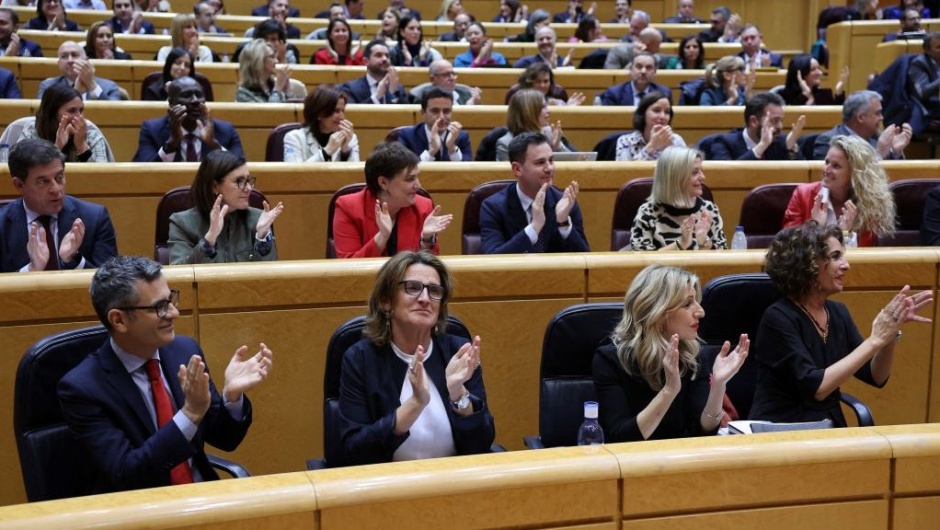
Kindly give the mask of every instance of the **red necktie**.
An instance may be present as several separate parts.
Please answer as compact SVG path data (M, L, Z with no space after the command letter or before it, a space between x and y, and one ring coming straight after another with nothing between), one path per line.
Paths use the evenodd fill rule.
M191 134L186 136L187 141L186 158L186 162L198 162L199 158L196 152L195 143L195 136Z
M55 243L55 238L51 226L51 216L45 215L39 216L36 220L41 224L45 232L47 249L48 247L49 256L44 270L59 270L58 254Z
M156 410L158 427L162 428L167 423L171 421L174 414L166 389L163 382L159 361L155 359L149 359L146 364L147 372L150 382ZM171 469L171 484L176 485L193 483L193 476L188 462L184 461Z

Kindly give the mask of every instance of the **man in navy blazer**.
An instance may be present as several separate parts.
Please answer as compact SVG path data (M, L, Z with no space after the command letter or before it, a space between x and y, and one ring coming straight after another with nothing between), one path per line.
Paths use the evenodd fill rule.
M601 105L635 106L643 96L653 91L661 92L671 99L671 93L670 88L654 83L657 68L655 56L648 52L640 52L635 55L630 65L631 81L626 82L609 88L599 96Z
M548 139L540 133L527 132L514 137L508 149L513 172L517 182L494 194L485 200L481 206L480 221L482 249L485 254L553 252L590 252L584 232L582 216L577 203L578 185L575 180L562 192L552 187L554 172L553 152Z
M65 194L64 154L49 141L36 138L22 140L11 147L8 162L13 185L22 196L0 209L0 272L24 272L44 270L65 270L97 267L117 254L115 230L105 207L76 199Z
M535 37L538 53L534 55L522 57L513 64L513 68L527 68L531 65L540 62L544 62L553 68L568 65L565 63L570 63L570 57L562 56L558 56L556 51L557 37L556 32L550 26L543 26L536 30ZM551 65L554 58L555 65Z
M433 87L423 93L421 104L421 113L424 121L412 127L404 128L399 131L398 141L418 156L421 162L438 161L471 161L472 148L468 134L462 130L462 124L451 119L453 107L453 93L439 88Z
M348 103L365 104L409 104L410 100L403 86L399 84L397 71L391 66L389 49L385 40L374 40L368 43L364 51L367 71L366 76L341 84L340 89L347 95Z
M0 68L0 98L5 99L21 99L22 95L18 86L16 78L14 74L8 70Z
M272 353L262 342L258 353L250 356L247 346L239 347L225 371L225 384L220 395L212 381L202 350L193 338L174 335L174 321L179 315L179 291L171 291L159 264L143 257L119 257L104 263L94 276L89 290L95 310L111 338L61 379L58 388L60 406L71 433L88 456L97 473L93 487L96 493L174 485L218 479L203 449L206 442L227 452L238 448L252 421L252 407L244 393L265 380L272 365Z
M736 55L745 61L745 71L749 71L753 68L772 67L778 68L783 68L781 55L768 51L762 47L762 35L758 27L752 24L746 24L742 30L740 36L740 40L743 51Z
M17 33L17 29L20 20L18 15L14 10L4 7L0 9L0 56L15 57L43 57L42 51L39 45L20 37Z
M113 0L112 4L114 16L108 20L108 24L112 29L113 35L124 34L155 34L155 29L153 23L144 19L142 11L135 11L134 6L134 0Z
M172 81L167 89L169 108L167 116L145 121L141 126L138 149L133 158L133 162L197 162L210 152L219 149L229 150L244 158L240 137L232 124L224 121L212 119L205 101L202 86L191 77L185 76Z
M764 160L804 160L797 143L805 121L805 116L800 116L789 134L782 134L784 119L784 101L779 95L772 93L761 93L752 97L745 106L744 114L746 127L719 136L712 144L709 160L743 160L747 161Z

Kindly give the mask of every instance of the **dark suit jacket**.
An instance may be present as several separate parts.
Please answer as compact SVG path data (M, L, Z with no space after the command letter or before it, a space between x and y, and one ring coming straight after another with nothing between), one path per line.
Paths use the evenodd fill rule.
M923 217L918 241L918 245L925 246L940 246L940 186L933 189L928 195L925 201Z
M425 124L423 122L411 127L400 130L398 141L414 153L419 156L429 147L429 143L425 128ZM460 149L461 153L462 161L471 161L472 157L472 149L468 133L465 131L461 131L456 142L456 146ZM446 151L446 147L442 145L442 147L435 158L438 161L450 161L449 155Z
M514 68L527 68L531 65L540 62L544 62L548 63L540 54L531 55L523 57L516 61L512 66ZM556 66L562 66L565 58L564 54L557 57L557 62Z
M251 16L269 18L269 9L267 4L253 8L251 12ZM290 6L288 13L288 17L293 18L300 17L299 9ZM328 16L328 10L327 13Z
M32 30L47 31L49 24L43 16L43 18L35 17L28 21L24 29ZM65 31L81 31L81 30L77 23L70 19L66 18L65 21L66 26Z
M5 69L0 68L0 98L5 99L21 99L22 95L18 87L15 75L11 72Z
M371 93L367 77L364 76L340 85L340 89L349 97L349 103L364 104L372 104ZM399 85L394 92L387 92L385 98L385 104L409 104L410 100L403 86Z
M138 149L133 158L133 162L161 162L158 152L170 137L169 121L167 116L145 121L141 126ZM237 154L241 157L245 157L239 135L233 125L228 122L213 119L216 141L227 150ZM182 147L176 154L174 161L178 162L186 160ZM203 148L201 155L206 155L207 151Z
M120 34L124 31L120 23L116 17L113 17L107 21L112 30L113 34L116 35ZM155 30L154 26L150 21L144 20L141 25L141 28L144 34L155 34Z
M106 208L100 205L83 201L66 195L57 219L58 233L57 247L63 237L68 233L76 219L82 219L85 226L85 234L78 252L85 259L87 268L98 267L110 258L118 256L115 231ZM25 211L22 198L18 198L0 209L0 272L16 272L29 263L27 250L28 234ZM80 258L76 257L75 266L80 262Z
M762 160L756 157L752 149L748 149L742 134L742 129L737 129L721 135L712 143L710 160L737 160L744 161L767 160L805 160L799 151L792 157L786 147L786 134L779 134L765 151Z
M38 44L21 37L19 49L17 56L22 57L43 57L43 53L40 46ZM9 40L5 43L0 43L0 47L5 49L9 44Z
M611 87L604 91L600 97L603 105L611 105L632 106L639 103L634 97L633 87L630 81ZM667 87L651 82L646 91L647 94L654 90L659 91L665 94L667 98L671 100L671 90Z
M913 58L908 66L907 92L922 103L926 109L929 116L940 116L940 99L938 99L938 88L940 88L940 76L937 71L940 67L936 61L925 54L920 54Z
M110 80L101 78L95 76L95 82L103 89L98 100L103 100L118 101L122 98L117 84ZM55 84L63 83L68 85L69 81L65 76L61 75L60 76L47 78L41 82L37 94L37 99L41 99L46 89Z
M696 24L705 22L701 19L693 16L691 20L683 20L681 16L678 15L666 18L664 22L670 24L679 23Z
M343 357L340 387L340 428L345 464L365 464L391 462L396 449L408 438L410 433L394 434L396 410L401 404L400 397L408 366L396 356L389 345L377 347L368 339L363 339L346 351ZM495 437L495 423L488 409L481 368L477 368L472 377L464 384L469 393L474 413L463 417L456 415L449 403L449 395L446 384L445 368L452 357L467 340L457 336L446 335L433 338L433 352L423 366L443 400L451 426L457 455L485 453L489 451Z
M203 448L205 442L225 451L235 450L246 434L252 420L250 403L245 395L243 420L235 421L226 411L221 397L210 379L211 405L192 440L188 442L174 422L169 422L161 428L157 429L135 384L107 340L98 351L91 354L59 382L58 393L63 415L77 441L85 450L99 472L95 487L96 492L118 491L170 485L170 471L174 466L191 458L203 480L217 480L218 476L209 463ZM159 349L162 370L176 409L183 407L185 398L176 374L181 364L187 364L193 353L205 357L197 342L191 338L178 335L171 343Z
M769 54L771 59L770 60L770 67L783 68L782 57L780 54L773 53L762 49L760 54ZM736 55L746 62L748 60L745 53L743 51L739 53Z
M453 32L448 32L440 35L439 40L443 42L457 42L461 39Z
M536 250L524 230L528 223L526 213L523 209L517 193L517 184L514 183L484 200L481 208L480 221L482 248L484 254L530 253ZM546 220L542 230L547 231L550 236L546 252L590 252L589 246L584 233L582 216L579 205L575 204L570 214L572 229L567 239L563 239L559 231L555 213L555 206L562 196L562 192L551 186L546 195L544 208Z
M555 14L552 19L553 23L578 23L584 18L585 14L581 9L578 9L573 19L568 11Z
M824 160L828 151L831 140L836 136L842 135L849 136L855 134L844 124L840 124L832 129L818 135L814 144L813 160ZM872 147L876 149L880 133L867 140ZM890 154L884 159L904 159L901 155Z

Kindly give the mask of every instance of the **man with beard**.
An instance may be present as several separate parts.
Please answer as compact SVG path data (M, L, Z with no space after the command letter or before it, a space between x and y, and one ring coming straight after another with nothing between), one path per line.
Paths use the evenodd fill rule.
M391 65L389 57L389 49L387 43L383 40L372 40L366 47L364 53L367 71L365 76L340 85L340 90L346 94L350 104L410 104L409 97L403 87L399 84L397 71Z
M803 160L797 142L805 122L805 116L800 116L789 134L782 134L784 118L784 100L774 93L762 93L754 96L745 106L744 114L746 127L722 135L712 144L710 160Z
M640 52L635 55L630 67L631 81L626 82L609 88L599 96L599 104L606 105L632 106L637 104L643 96L653 91L660 91L671 100L671 92L669 88L658 84L654 82L657 69L655 56L648 52Z
M535 39L537 44L538 54L523 57L513 64L513 68L526 68L535 63L541 61L548 63L553 69L557 67L566 66L570 64L570 54L567 56L558 56L556 50L557 36L554 30L547 26L543 26L536 31Z

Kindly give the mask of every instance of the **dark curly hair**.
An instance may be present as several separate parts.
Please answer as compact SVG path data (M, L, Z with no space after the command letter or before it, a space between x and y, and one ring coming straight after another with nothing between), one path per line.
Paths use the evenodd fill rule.
M784 229L775 237L765 258L765 270L780 292L789 298L798 299L806 295L816 285L821 263L829 262L827 240L832 237L843 243L843 233L836 225L822 226L812 219L800 226Z

